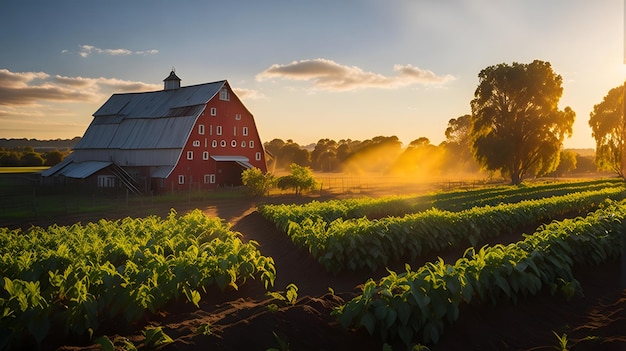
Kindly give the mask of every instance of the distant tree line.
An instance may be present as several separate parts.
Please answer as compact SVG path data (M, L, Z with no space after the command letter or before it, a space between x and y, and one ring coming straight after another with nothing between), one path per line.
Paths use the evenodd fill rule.
M291 140L274 139L264 144L268 157L268 167L269 171L289 170L292 163L307 167L319 172L360 174L365 173L387 175L406 175L418 178L466 176L479 173L482 169L472 156L469 131L469 114L449 120L445 135L447 139L438 145L433 145L427 137L419 137L405 146L396 136L379 136L362 141L343 139L337 141L327 138L321 139L313 146L303 146ZM561 150L558 165L555 170L544 175L551 176L561 176L571 173L592 173L598 171L592 154L581 154L571 150Z
M70 150L80 141L81 137L75 137L71 139L55 139L45 140L21 138L13 138L9 139L5 138L0 138L0 148L7 150L20 148L31 147L36 151L41 152L45 150L52 150L57 149L61 151Z
M0 167L11 167L26 166L30 167L45 166L52 166L59 163L71 152L68 150L61 151L57 149L42 152L38 152L31 146L27 146L25 147L15 147L10 149L0 148Z
M0 167L13 167L26 166L30 167L45 166L52 166L61 162L70 153L72 148L80 141L81 137L77 137L70 139L59 139L47 140L29 139L25 138L15 139L0 138Z

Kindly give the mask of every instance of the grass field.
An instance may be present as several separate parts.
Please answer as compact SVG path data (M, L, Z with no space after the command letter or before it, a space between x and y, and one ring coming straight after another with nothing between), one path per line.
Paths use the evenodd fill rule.
M39 167L0 167L0 174L21 173L34 173L39 172L45 170L49 168L48 166L41 166Z

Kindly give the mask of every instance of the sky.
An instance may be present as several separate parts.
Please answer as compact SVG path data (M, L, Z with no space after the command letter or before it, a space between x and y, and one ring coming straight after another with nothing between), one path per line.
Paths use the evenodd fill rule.
M114 93L162 90L164 80L173 68L184 86L226 79L254 116L262 142L278 138L306 145L324 138L362 140L380 136L396 136L405 144L425 136L435 145L445 140L445 131L449 120L469 113L481 69L502 63L529 63L536 59L550 62L555 73L563 78L563 93L559 107L569 106L577 113L572 136L563 143L566 148L595 148L588 121L594 105L600 103L609 90L622 84L626 78L624 59L624 5L622 0L391 0L293 1L137 0L2 0L0 14L0 138L65 139L83 135L97 109Z

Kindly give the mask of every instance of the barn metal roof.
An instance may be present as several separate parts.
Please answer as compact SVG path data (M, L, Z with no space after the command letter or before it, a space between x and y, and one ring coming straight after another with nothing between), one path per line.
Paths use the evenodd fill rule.
M159 166L161 167L157 167L155 171L151 173L150 177L155 178L167 178L174 168L174 166Z
M74 157L74 153L71 153L66 157L59 163L47 169L40 172L41 175L45 177L51 176L58 172L68 165L68 164L72 163Z
M239 163L238 164L245 168L254 168L254 166L253 165L249 163L249 159L248 158L243 156L227 155L223 156L218 155L214 155L210 157L217 162L227 162L227 161Z
M94 119L88 128L83 137L75 147L76 150L83 149L147 149L180 148L184 146L194 124L206 103L214 97L224 85L226 81L216 82L184 87L176 89L142 93L114 94L107 102L94 113Z
M71 178L75 178L82 179L86 178L90 176L96 172L112 164L111 162L97 161L87 161L78 163L74 162L69 162L65 163L59 167L54 169L50 168L47 173L42 172L41 176L62 175Z

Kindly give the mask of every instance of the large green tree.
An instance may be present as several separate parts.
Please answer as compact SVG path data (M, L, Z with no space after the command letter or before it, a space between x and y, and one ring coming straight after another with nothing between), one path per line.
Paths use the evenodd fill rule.
M563 92L561 76L554 73L549 62L536 60L528 64L515 63L490 66L479 72L479 84L471 101L472 117L471 133L473 154L478 163L486 169L497 171L510 178L512 184L519 184L525 177L544 174L554 170L558 163L559 153L565 136L571 136L575 113L571 108L559 109L558 104Z
M624 118L624 85L610 90L601 103L595 105L593 110L590 114L589 124L592 129L592 135L596 141L596 163L600 169L613 171L623 178L626 176L625 171L626 165L624 161L626 154L624 150L626 139L626 129L623 127L626 122Z

